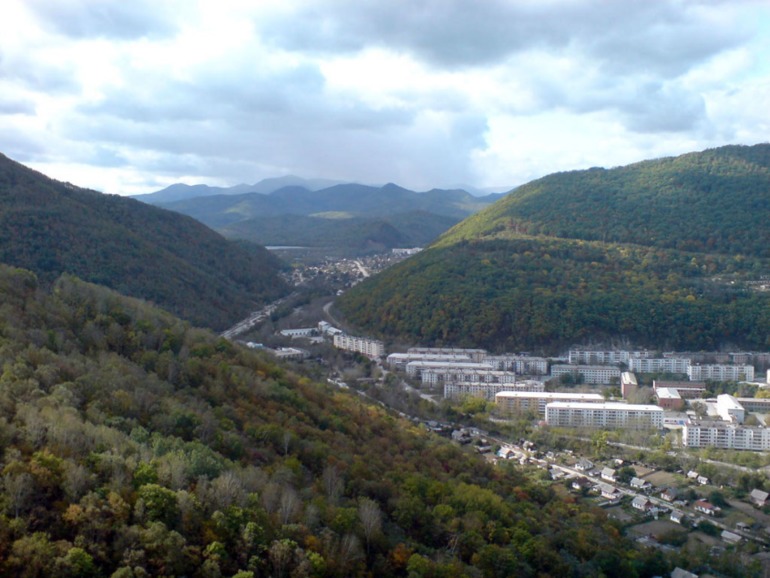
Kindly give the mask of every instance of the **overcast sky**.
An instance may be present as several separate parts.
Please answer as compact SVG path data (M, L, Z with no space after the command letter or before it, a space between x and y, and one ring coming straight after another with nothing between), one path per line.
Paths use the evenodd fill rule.
M370 183L393 182L417 190L461 184L508 188L556 171L618 165L729 144L753 144L770 141L770 2L745 0L248 0L2 0L0 11L0 152L55 178L114 194L149 193L176 182L230 185L289 174Z

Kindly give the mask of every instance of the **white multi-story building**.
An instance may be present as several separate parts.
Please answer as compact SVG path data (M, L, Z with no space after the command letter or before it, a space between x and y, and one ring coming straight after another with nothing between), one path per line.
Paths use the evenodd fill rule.
M737 402L748 412L765 413L770 413L770 398L736 398Z
M726 421L739 424L742 424L745 419L745 409L732 395L726 394L717 395L717 413Z
M444 398L449 399L456 399L468 396L483 397L488 400L494 400L496 395L502 392L513 391L530 391L531 388L544 387L543 383L532 381L526 381L517 383L491 383L469 382L453 382L444 384Z
M549 392L542 391L538 392L504 391L495 395L495 402L502 414L512 414L530 411L535 411L541 415L545 415L546 404L557 401L570 402L602 403L606 400L601 394L593 393Z
M360 353L371 358L378 358L385 356L385 348L383 342L376 340L365 338L351 336L344 334L335 334L333 340L334 346L340 349Z
M413 361L426 361L447 363L462 362L468 363L472 362L471 358L466 354L438 354L416 353L392 353L387 356L386 361L389 368L400 371L405 371L407 364Z
M762 427L744 426L712 422L710 423L687 424L683 426L682 442L685 447L693 448L712 447L727 449L766 451L770 451L770 429Z
M420 379L423 384L430 385L434 385L450 383L484 383L491 384L495 383L504 384L512 384L516 383L516 374L512 372L508 372L485 369L472 369L464 368L460 369L443 367L441 368L435 368L423 369L420 374Z
M630 358L628 364L629 370L641 373L679 373L686 374L691 360L684 358L673 357L667 358L651 358Z
M650 356L650 352L645 350L641 351L611 350L613 351L587 350L570 350L568 356L568 363L574 365L584 364L587 365L606 365L629 364L630 359L637 358L644 358Z
M546 424L557 427L578 427L612 429L627 428L640 429L661 428L663 423L664 410L658 406L630 404L614 402L596 403L574 402L553 402L546 405Z
M730 381L754 381L754 367L750 365L701 364L692 364L688 367L687 374L690 380L694 381L707 380Z
M428 361L412 361L406 364L406 372L409 377L421 379L423 372L432 370L441 371L460 370L483 371L494 371L493 366L485 363L469 362L464 362L460 361L456 362Z
M482 360L486 363L490 363L500 370L511 371L521 375L548 375L548 362L546 358L515 355L503 355L501 356L487 356Z
M556 364L551 367L551 377L558 378L564 375L573 375L581 377L583 382L587 384L609 384L613 382L619 382L621 372L618 367L598 365L576 365Z
M413 347L408 349L406 353L423 354L458 355L468 355L473 361L478 362L482 361L487 355L487 351L483 349L444 348Z

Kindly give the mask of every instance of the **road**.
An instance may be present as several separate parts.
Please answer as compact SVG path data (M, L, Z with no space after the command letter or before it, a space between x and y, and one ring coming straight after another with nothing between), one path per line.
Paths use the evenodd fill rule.
M352 261L355 263L364 278L366 278L370 276L370 272L364 267L362 262L358 260L357 260Z
M246 318L220 334L224 338L230 340L248 331L260 323L264 322L280 306L287 302L299 294L295 292L285 297L275 301L267 305L261 309L252 313Z

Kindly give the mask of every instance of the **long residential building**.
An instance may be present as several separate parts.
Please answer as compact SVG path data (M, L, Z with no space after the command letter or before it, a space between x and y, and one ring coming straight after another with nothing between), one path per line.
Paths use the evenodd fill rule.
M392 353L386 357L386 362L389 368L400 371L405 371L407 364L413 361L421 361L444 362L450 363L459 362L463 362L468 363L473 362L468 354L452 354L420 353Z
M385 356L385 347L382 341L359 337L350 336L345 334L335 334L333 338L333 343L335 347L345 350L360 353L371 358L378 358Z
M556 364L551 367L551 377L558 378L564 375L570 375L579 376L585 384L609 384L620 379L621 372L618 367L599 365L578 365Z
M407 349L407 353L414 354L429 354L452 355L468 355L473 361L478 362L482 361L487 355L487 351L483 349L446 348L414 347Z
M498 370L511 371L521 375L548 375L548 362L545 358L520 355L502 355L500 356L488 356L483 359L483 362L493 364Z
M536 391L541 390L544 386L543 382L529 381L523 381L516 383L490 383L468 382L452 382L444 384L444 398L449 399L456 399L468 396L483 397L488 400L494 400L498 393L510 391Z
M406 374L410 377L421 379L424 371L447 371L458 370L481 371L495 371L492 365L484 363L461 361L454 362L436 361L412 361L406 364Z
M573 402L553 402L546 405L546 423L551 426L562 427L577 427L615 429L623 428L642 429L661 428L663 423L664 410L658 406L648 405L628 404L615 402L597 403Z
M545 415L546 404L557 401L570 402L602 403L606 400L601 394L593 393L554 392L536 391L530 392L514 391L503 391L495 395L495 401L501 414L510 415L530 411L535 411L541 415Z
M731 381L754 381L754 367L751 365L703 364L691 364L687 370L688 377L693 381L708 380Z
M443 367L424 369L421 372L420 379L423 384L432 385L451 383L460 383L513 384L517 381L515 373L509 372L485 369L461 368L450 368Z
M682 442L685 447L693 448L714 447L724 449L730 449L760 451L770 451L770 429L762 427L744 426L715 422L687 424L683 427Z
M670 357L668 358L629 358L628 367L630 371L642 373L677 373L686 374L691 360L684 358Z
M568 363L574 365L606 365L629 364L630 360L636 358L646 358L652 354L646 350L637 351L615 350L604 351L598 350L570 350L568 354Z
M770 398L736 398L737 402L748 412L765 413L770 413Z

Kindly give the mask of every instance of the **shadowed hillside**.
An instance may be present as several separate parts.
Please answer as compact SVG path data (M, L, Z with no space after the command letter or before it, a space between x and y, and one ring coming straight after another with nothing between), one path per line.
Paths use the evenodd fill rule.
M220 329L243 317L258 304L284 294L288 290L277 274L280 263L262 247L235 244L190 218L125 198L98 193L55 181L0 155L0 262L30 269L48 284L65 272L156 303L195 323Z

